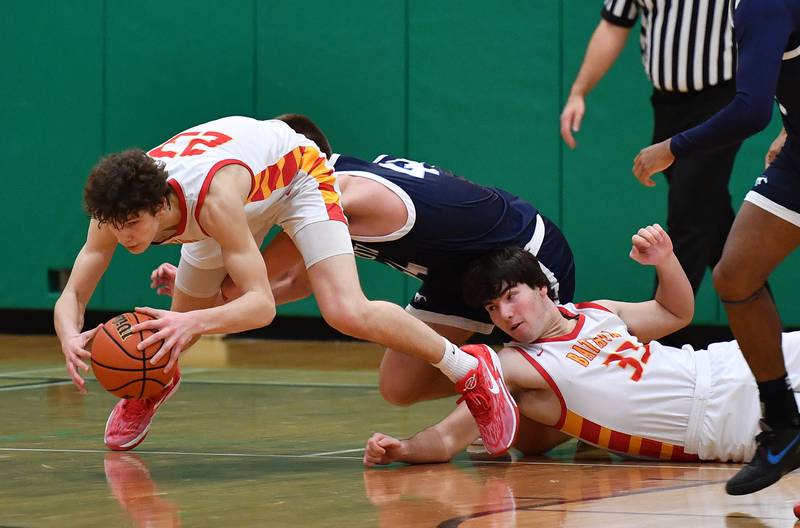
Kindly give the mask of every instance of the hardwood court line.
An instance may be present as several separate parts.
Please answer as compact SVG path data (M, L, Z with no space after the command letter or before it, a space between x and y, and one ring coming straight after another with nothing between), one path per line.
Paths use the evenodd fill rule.
M182 385L212 385L235 386L262 386L277 387L300 388L320 388L343 389L378 389L378 384L354 384L314 382L290 382L268 381L245 381L223 380L192 380L182 379ZM1 391L19 390L72 383L69 378L55 378L51 380L41 381L33 383L8 386L4 388L0 388ZM23 376L14 376L0 375L0 379L27 379ZM195 372L188 369L182 374L189 374L206 371L209 369L197 369ZM87 381L97 381L92 378L88 378Z
M71 380L53 379L55 380L43 381L45 382L39 381L31 383L20 384L0 387L0 392L6 392L39 388L63 385L72 384Z
M182 379L182 385L212 385L267 386L297 388L321 388L344 389L377 389L378 385L362 384L307 383L299 382L295 383L291 382L249 381L199 380L190 380ZM38 381L34 383L15 385L0 388L0 391L19 390L72 383L68 378L56 378L56 379L45 381ZM0 379L18 379L16 378L6 377L0 376ZM96 381L92 377L86 381ZM22 380L27 378L20 377Z
M348 453L362 452L366 449L363 447L359 448L345 450L333 451L329 452L315 453L303 455L301 456L305 457L315 457L329 455Z
M295 387L306 388L336 388L359 389L378 389L378 384L337 383L315 382L292 382L270 381L258 381L210 380L187 380L183 379L182 384L228 385L257 386Z
M286 454L269 454L247 453L194 452L170 451L152 451L136 450L136 454L170 455L181 456L231 457L258 458L307 458L311 455L305 454L294 455ZM63 449L41 448L24 448L0 447L0 452L31 452L54 453L109 453L110 451L106 449ZM316 455L314 458L354 460L361 460L362 457L321 455Z
M4 372L0 371L0 379L16 379L21 378L23 379L39 377L45 377L43 376L33 376L27 374L32 374L53 371L64 371L66 367L62 366L49 368L25 370L21 371ZM194 368L181 369L182 374L193 374L207 372L213 369L196 367ZM62 376L57 379L71 379L66 376ZM96 380L89 376L88 381ZM55 379L57 378L48 377L50 379Z
M56 378L50 378L40 379L39 381L7 386L0 388L0 391L9 390L18 390L30 388L37 388L45 386L51 386L71 383L71 379L67 377L60 377ZM0 379L27 379L41 377L37 376L5 375L0 373ZM203 368L195 368L182 371L185 374L191 374L199 372L204 372L208 370ZM90 377L85 380L95 382L98 380ZM59 371L64 367L58 367Z
M23 370L6 372L0 371L0 378L4 378L9 377L9 378L20 377L27 374L31 374L48 372L53 371L62 371L66 368L62 365L53 367Z
M606 463L566 462L506 461L472 461L468 459L454 459L452 463L468 463L475 466L482 464L550 465L561 466L607 467L616 468L644 468L697 469L731 471L738 471L741 467L706 467L702 464L690 466L674 465L668 463L656 464L630 464L626 463L610 464ZM361 460L361 457L347 456L335 456L323 453L311 454L274 454L238 453L200 452L166 451L151 451L135 450L140 454L154 454L192 456L240 457L263 458L307 458L311 457L337 459L356 460ZM97 449L65 449L0 447L0 451L37 452L93 453L105 453L109 450ZM340 453L362 451L363 447L355 450L340 451Z

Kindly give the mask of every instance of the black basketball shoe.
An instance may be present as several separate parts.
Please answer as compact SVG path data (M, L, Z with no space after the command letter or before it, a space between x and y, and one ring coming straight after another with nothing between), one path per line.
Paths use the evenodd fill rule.
M731 495L743 495L753 493L771 485L778 481L782 476L800 467L800 425L772 430L763 420L761 424L762 432L756 436L757 448L754 458L726 483L726 492Z

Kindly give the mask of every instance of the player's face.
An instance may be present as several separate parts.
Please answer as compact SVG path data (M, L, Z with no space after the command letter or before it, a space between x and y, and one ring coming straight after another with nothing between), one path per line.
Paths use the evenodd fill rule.
M547 295L547 287L534 289L522 282L505 288L499 297L490 301L485 307L493 323L516 341L526 343L535 341L541 337L544 332L548 315L548 306L552 304Z
M115 226L109 224L109 228L118 240L119 244L123 246L130 252L134 254L139 254L145 251L150 245L157 235L159 228L159 223L157 218L148 212L142 212L130 218L121 226Z

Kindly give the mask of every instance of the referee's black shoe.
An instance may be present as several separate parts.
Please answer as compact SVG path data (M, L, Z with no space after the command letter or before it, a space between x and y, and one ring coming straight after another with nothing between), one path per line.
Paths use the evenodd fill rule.
M753 493L771 485L778 481L782 476L800 467L800 425L772 430L763 420L761 424L762 432L756 436L757 448L753 459L726 483L726 492L730 495L743 495Z

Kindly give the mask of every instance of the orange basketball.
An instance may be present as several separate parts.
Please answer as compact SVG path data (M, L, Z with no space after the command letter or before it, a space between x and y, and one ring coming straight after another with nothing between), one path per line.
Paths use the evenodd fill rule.
M122 398L144 399L158 395L175 374L172 370L166 375L163 370L169 359L168 354L155 366L148 361L157 353L163 341L155 343L144 350L138 350L137 345L154 332L148 330L134 333L130 330L135 324L153 318L142 313L124 313L107 321L95 335L91 348L92 369L96 378L105 389L116 396Z

